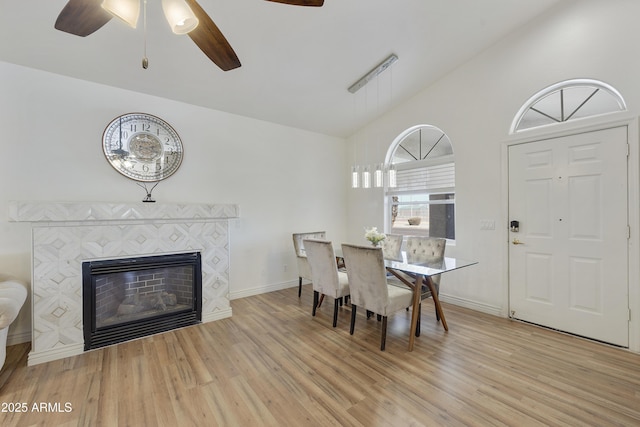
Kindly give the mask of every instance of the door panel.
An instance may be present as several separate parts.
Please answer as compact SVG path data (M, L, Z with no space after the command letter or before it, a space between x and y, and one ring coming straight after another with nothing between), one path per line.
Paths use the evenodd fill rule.
M604 279L602 275L601 261L597 259L592 259L573 257L570 260L570 304L571 309L588 311L594 314L602 314L602 286L600 285Z
M602 182L599 175L573 177L569 178L569 236L570 239L579 239L599 241L604 237L602 235L603 223L602 213L603 209L601 197L603 191L601 187ZM591 215L584 215L585 210L589 211Z
M510 232L509 267L510 310L515 318L622 346L628 346L627 157L627 135L626 126L605 130L511 146L509 152L509 219L520 221L519 232Z
M526 254L526 285L527 283L526 296L527 300L534 301L541 303L551 304L552 300L553 266L551 254L530 253L530 252Z

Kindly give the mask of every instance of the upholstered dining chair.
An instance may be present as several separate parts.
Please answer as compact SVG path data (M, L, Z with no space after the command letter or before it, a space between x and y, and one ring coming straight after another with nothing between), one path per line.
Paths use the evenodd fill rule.
M357 307L361 307L382 317L382 323L380 349L384 352L386 343L387 317L395 312L413 304L413 291L407 287L403 287L389 284L389 279L386 273L382 249L377 247L342 244L343 253L351 292L351 314L350 335L354 334Z
M404 236L399 234L385 234L386 238L379 243L381 247L383 252L383 256L385 259L396 260L402 260L402 245Z
M317 232L295 233L293 235L293 241L297 262L299 277L299 283L298 296L301 297L302 283L303 279L311 281L311 273L306 254L304 244L304 239L318 239L322 240L326 239L326 231L319 231Z
M331 241L308 239L304 242L307 257L311 272L313 289L314 293L312 315L315 316L320 294L334 298L333 328L337 326L338 307L343 298L349 296L350 291L347 274L338 270L336 259Z
M419 263L434 267L439 267L443 264L446 245L446 239L440 238L421 236L408 236L406 243L406 251L407 261L411 263ZM440 279L440 274L430 276L435 288L437 294L439 297ZM422 300L431 297L431 291L424 285L420 296ZM440 321L440 315L436 305L436 319Z

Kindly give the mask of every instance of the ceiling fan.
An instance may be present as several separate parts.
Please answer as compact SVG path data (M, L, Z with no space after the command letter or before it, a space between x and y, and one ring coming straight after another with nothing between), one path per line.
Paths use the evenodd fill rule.
M220 30L196 0L162 0L163 10L175 34L182 34L187 33L194 42L205 54L214 63L224 71L239 68L241 64L236 54ZM140 0L69 0L57 18L54 27L58 30L82 37L88 36L102 27L114 16L122 19L134 28L137 22L140 8ZM291 5L319 7L323 5L324 0L266 0Z

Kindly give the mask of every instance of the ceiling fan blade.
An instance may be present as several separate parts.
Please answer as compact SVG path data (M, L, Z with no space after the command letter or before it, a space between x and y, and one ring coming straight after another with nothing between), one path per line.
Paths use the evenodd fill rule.
M69 0L59 15L55 23L54 27L58 30L82 37L88 36L106 24L113 16L101 7L102 0Z
M240 67L241 64L236 54L225 37L213 21L197 2L196 0L185 0L199 20L198 26L188 34L194 42L205 54L213 62L224 71L226 71Z
M305 6L319 7L323 6L324 0L266 0L269 1L286 4L290 5Z

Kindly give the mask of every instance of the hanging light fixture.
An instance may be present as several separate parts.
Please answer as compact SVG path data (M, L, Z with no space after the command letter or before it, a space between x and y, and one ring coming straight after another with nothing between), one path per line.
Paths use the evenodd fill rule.
M360 179L359 166L355 165L353 167L352 165L351 181L352 185L351 183L352 188L359 188L360 186Z
M396 62L399 58L394 54L392 54L381 63L371 70L369 72L348 88L348 92L355 93L360 89L366 85L371 80L379 75Z
M392 163L390 163L387 174L388 176L388 187L393 188L397 187L397 171L395 165Z
M351 167L351 188L368 188L375 187L379 188L384 186L385 166L381 163L375 164L375 170L373 173L373 184L372 182L371 169L369 165L364 166L362 170L362 177L360 177L360 167L356 165ZM387 58L349 87L348 91L354 94L361 89L368 83L375 78L376 82L379 75L393 65L399 58L393 54ZM396 187L396 180L395 167L391 164L387 173L388 177L388 183L389 187Z
M370 166L366 165L362 171L362 179L360 183L360 168L357 166L352 166L352 180L351 184L352 188L371 188L372 186L378 188L384 187L385 166L381 163L377 163L372 177ZM372 80L377 78L380 74L391 67L399 58L393 53L381 63L370 71L347 89L350 93L354 94ZM387 185L390 187L396 187L396 169L391 163L387 173L388 181Z
M133 28L136 27L140 12L140 0L104 0L102 3L102 7L106 10L126 23Z
M199 22L197 18L191 9L184 0L162 0L162 7L166 18L172 30L176 34L186 34L193 30L198 26Z
M378 163L377 165L376 163L376 168L374 174L374 185L377 189L384 186L384 167L382 163Z
M363 169L362 176L362 188L371 188L371 174L369 165L365 165Z

